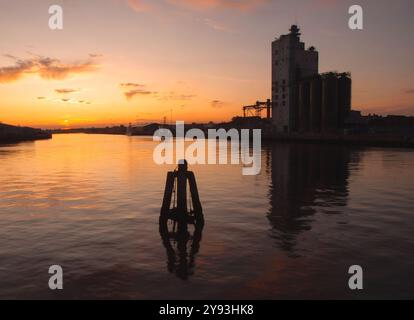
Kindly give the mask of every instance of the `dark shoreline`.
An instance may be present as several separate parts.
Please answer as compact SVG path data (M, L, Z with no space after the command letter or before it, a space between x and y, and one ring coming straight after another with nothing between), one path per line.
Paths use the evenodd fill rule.
M401 136L383 136L375 134L344 135L305 135L296 134L271 136L265 133L262 136L262 142L269 143L275 143L280 142L285 143L312 144L335 145L342 145L364 147L400 148L413 149L414 147L414 139L412 138ZM61 131L53 134L71 134L75 133L109 135L126 135L121 133L99 132L98 131L92 132L83 132L79 131L75 132L71 131L67 132ZM153 133L141 133L139 134L134 134L131 136L141 136L148 137L153 136Z
M28 127L21 127L3 124L0 123L0 144L10 144L28 141L44 140L51 139L52 135L50 132L39 129L36 129Z
M305 135L293 134L291 135L281 135L274 137L265 136L263 139L265 141L299 143L334 145L363 146L370 147L397 148L414 148L414 140L412 137L374 134L342 135Z

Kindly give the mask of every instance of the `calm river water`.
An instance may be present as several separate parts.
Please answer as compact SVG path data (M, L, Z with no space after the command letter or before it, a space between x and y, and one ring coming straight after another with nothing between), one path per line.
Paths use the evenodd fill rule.
M414 152L409 150L289 144L263 145L261 174L256 176L242 176L241 165L214 165L189 167L195 172L206 221L201 241L195 244L195 250L187 249L187 255L177 254L176 261L168 254L158 230L158 220L167 172L174 166L158 166L151 160L155 144L150 137L69 134L55 136L51 140L0 146L0 298L48 298L217 299L261 298L266 299L295 298L414 298ZM51 291L48 287L48 267L55 264L62 265L64 272L64 291ZM351 291L348 287L348 268L356 263L364 269L364 291Z

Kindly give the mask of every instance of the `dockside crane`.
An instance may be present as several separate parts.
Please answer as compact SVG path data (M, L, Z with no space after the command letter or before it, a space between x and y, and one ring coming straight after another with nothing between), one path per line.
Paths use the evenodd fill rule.
M243 108L243 115L245 118L251 116L261 117L262 111L266 109L266 118L269 119L271 118L271 100L269 99L265 102L257 101L255 105L245 106Z

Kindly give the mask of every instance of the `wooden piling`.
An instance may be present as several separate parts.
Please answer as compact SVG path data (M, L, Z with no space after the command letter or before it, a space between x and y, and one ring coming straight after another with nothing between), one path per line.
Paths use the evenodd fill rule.
M178 223L178 232L182 234L188 232L187 224L193 224L196 226L203 227L204 223L204 218L194 173L187 170L187 163L185 160L178 165L178 169L173 172L168 172L167 177L160 217L160 228L164 228L161 224L166 224L169 219L174 221L174 223ZM191 202L193 210L189 211L187 205L187 181L190 188ZM176 203L171 199L175 191ZM173 201L172 208L170 206Z

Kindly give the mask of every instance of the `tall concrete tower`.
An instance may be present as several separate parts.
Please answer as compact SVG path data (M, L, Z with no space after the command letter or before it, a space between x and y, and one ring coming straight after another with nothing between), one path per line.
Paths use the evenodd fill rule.
M278 132L283 132L287 133L297 131L298 127L298 101L299 81L305 78L318 75L318 62L319 60L318 53L313 46L305 50L305 44L300 41L300 30L296 25L292 25L289 34L280 36L280 38L276 39L272 42L272 80L273 122Z

